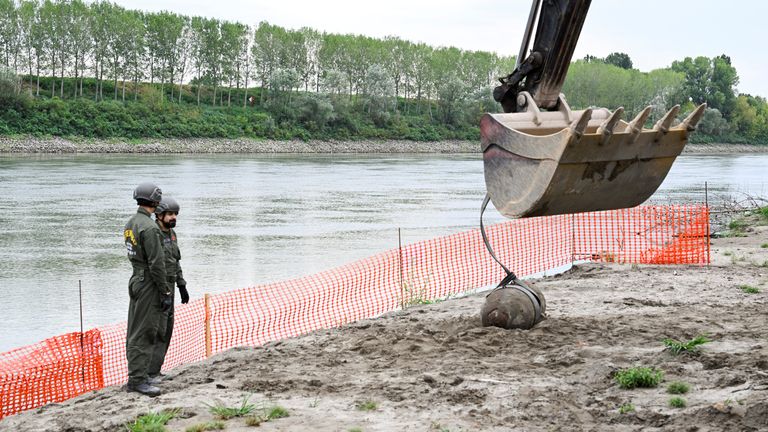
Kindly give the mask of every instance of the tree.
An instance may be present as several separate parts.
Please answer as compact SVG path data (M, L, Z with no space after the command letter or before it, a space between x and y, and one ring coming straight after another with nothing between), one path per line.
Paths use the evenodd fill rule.
M625 53L615 52L610 54L605 58L604 62L624 69L633 69L633 64L629 55Z
M685 74L685 81L681 90L679 98L684 100L688 99L697 104L706 102L712 108L718 109L726 119L730 119L735 105L735 87L738 83L738 77L735 69L730 63L730 58L724 55L711 59L701 56L694 59L687 57L682 61L674 61L670 69Z

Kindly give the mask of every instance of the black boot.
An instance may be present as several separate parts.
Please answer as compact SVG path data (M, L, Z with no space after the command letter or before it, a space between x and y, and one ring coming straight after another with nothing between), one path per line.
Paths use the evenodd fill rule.
M128 392L137 392L151 397L155 397L161 394L161 390L159 388L152 385L146 381L136 385L128 383L126 387Z

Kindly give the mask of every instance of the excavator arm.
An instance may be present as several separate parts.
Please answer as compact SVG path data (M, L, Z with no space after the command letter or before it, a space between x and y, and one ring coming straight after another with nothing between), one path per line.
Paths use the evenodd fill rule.
M486 186L489 197L499 212L510 218L552 215L633 207L647 200L661 184L704 112L705 104L700 105L681 122L676 119L681 107L674 106L650 128L644 127L654 107L650 106L639 112L629 123L621 119L624 109L591 108L573 112L560 92L580 33L592 0L534 0L515 71L500 79L501 83L494 91L494 96L506 113L483 115L480 126ZM529 53L534 25L536 23L536 35Z
M527 91L536 102L537 106L542 109L556 109L561 88L565 80L572 56L592 0L534 0L521 47L518 55L516 68L509 76L500 79L501 85L494 89L494 99L502 105L505 112L517 112L526 107L520 105L525 102L525 98L518 101L518 96L521 91ZM535 23L538 22L532 50L528 53L532 33Z

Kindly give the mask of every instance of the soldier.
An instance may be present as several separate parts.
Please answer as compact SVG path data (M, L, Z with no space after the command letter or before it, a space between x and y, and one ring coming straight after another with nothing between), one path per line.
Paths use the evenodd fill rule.
M156 222L161 231L165 256L165 263L167 281L172 291L174 284L178 286L182 304L188 304L189 296L180 264L181 255L174 229L180 208L179 204L172 198L165 196L155 209ZM165 333L161 334L155 347L148 371L149 377L149 383L155 385L160 383L163 376L160 371L171 340L174 322L174 309L172 300L171 306L166 313Z
M141 183L134 191L133 196L139 207L137 212L125 225L124 238L129 260L133 268L133 273L129 282L129 294L130 298L127 328L126 349L129 379L126 387L129 392L137 392L153 397L160 394L160 389L148 382L148 372L154 349L160 335L164 333L166 324L165 313L172 306L173 298L171 294L172 289L167 282L165 263L165 255L162 244L162 235L160 230L150 217L161 200L162 192L156 185L149 183Z

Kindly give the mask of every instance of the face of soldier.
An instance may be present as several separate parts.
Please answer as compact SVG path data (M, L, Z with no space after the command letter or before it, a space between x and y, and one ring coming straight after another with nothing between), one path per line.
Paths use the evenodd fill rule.
M165 227L169 228L173 228L176 226L177 214L179 213L173 212L164 212L161 216L161 221Z

